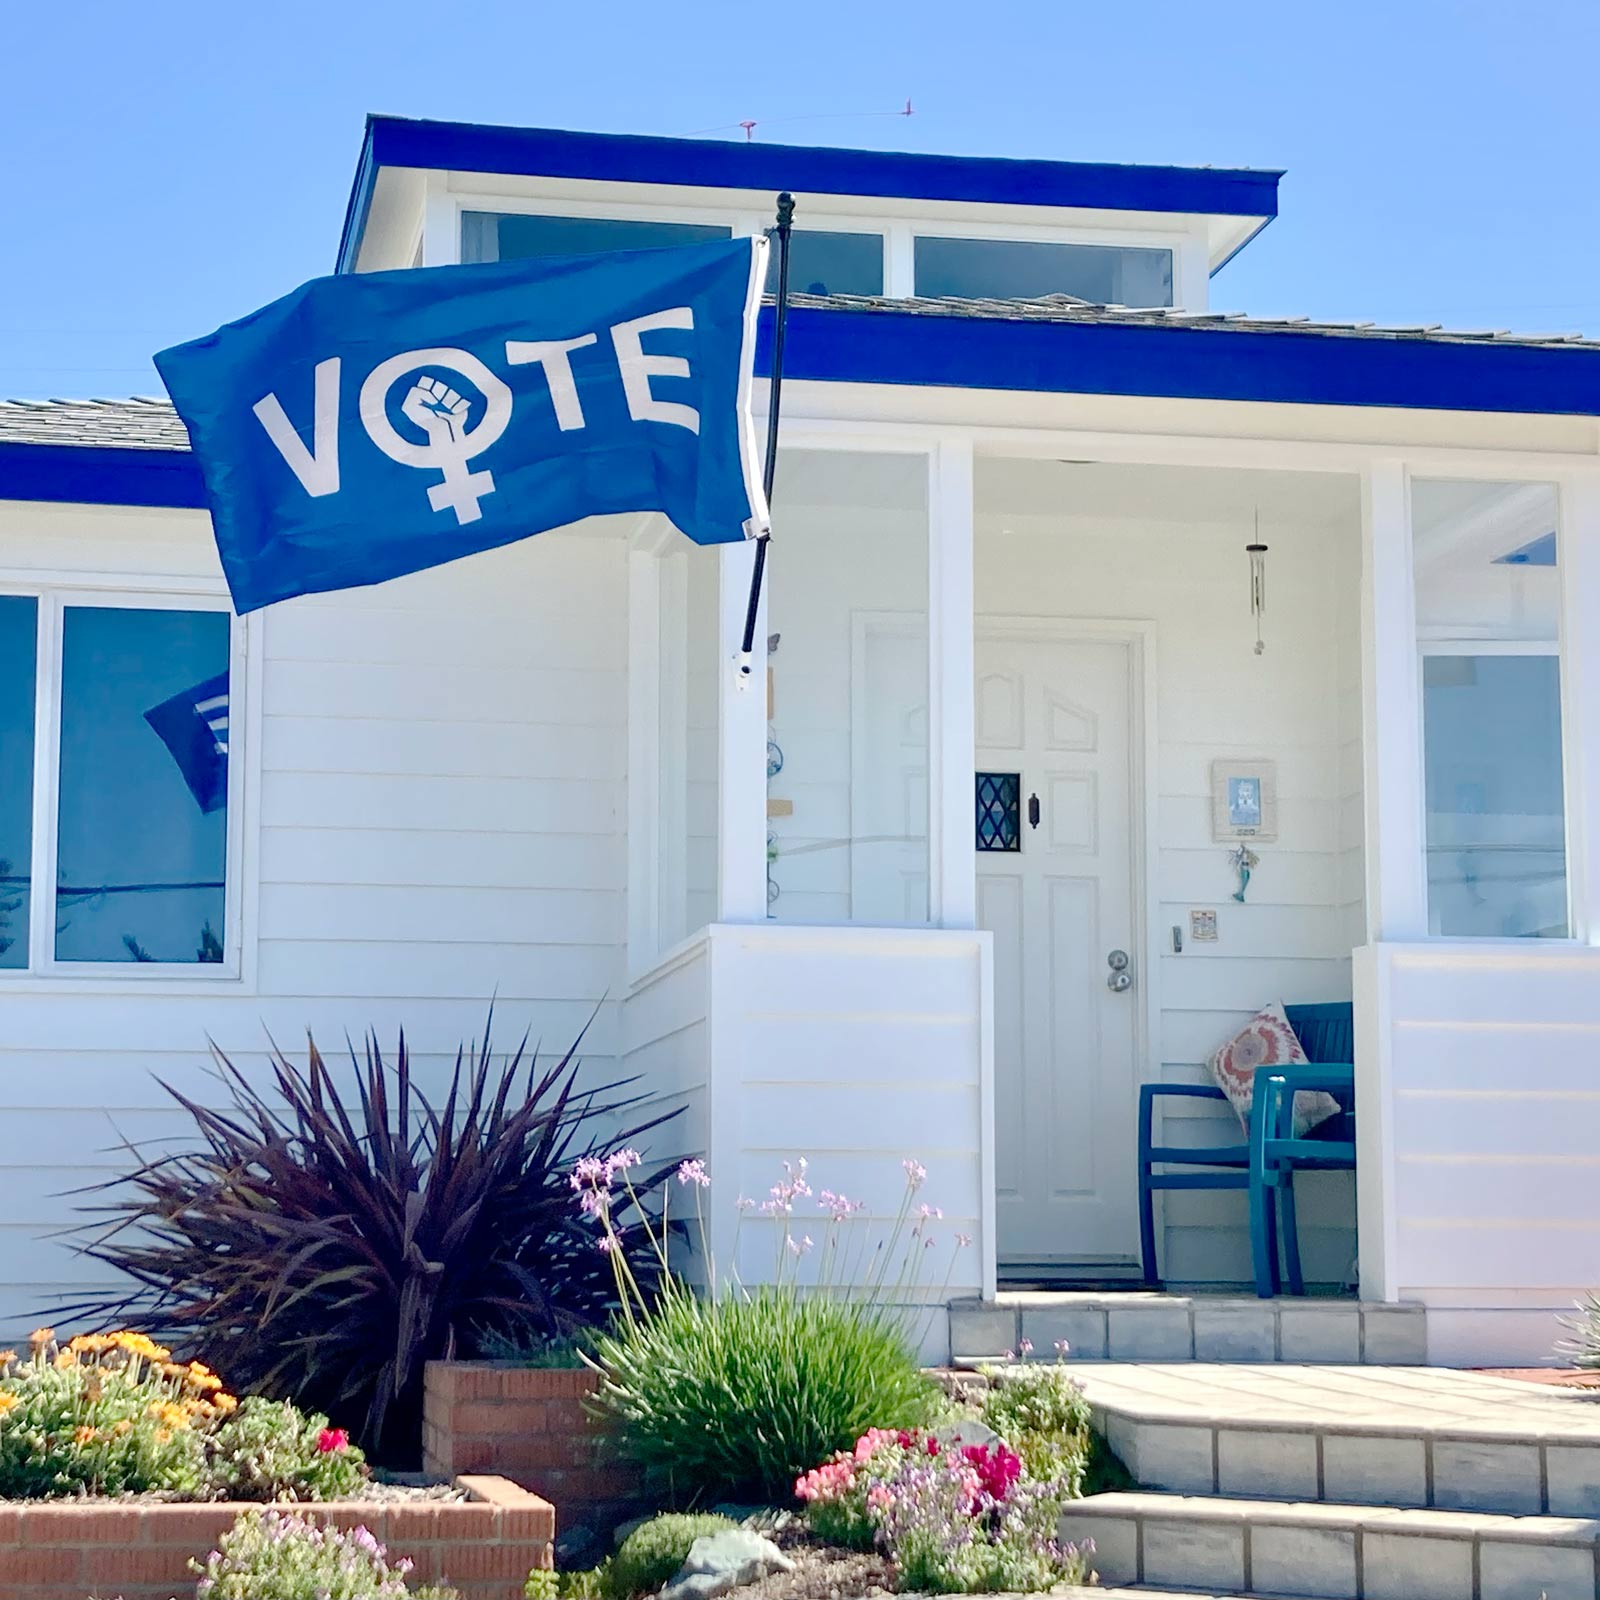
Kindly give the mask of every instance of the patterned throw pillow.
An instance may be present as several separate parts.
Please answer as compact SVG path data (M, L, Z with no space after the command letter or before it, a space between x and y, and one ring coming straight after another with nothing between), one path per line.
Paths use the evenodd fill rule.
M1279 1001L1263 1009L1209 1059L1210 1070L1248 1133L1253 1101L1254 1077L1257 1069L1309 1062ZM1339 1102L1326 1092L1307 1090L1296 1093L1293 1123L1294 1137L1304 1137L1309 1130L1340 1111Z

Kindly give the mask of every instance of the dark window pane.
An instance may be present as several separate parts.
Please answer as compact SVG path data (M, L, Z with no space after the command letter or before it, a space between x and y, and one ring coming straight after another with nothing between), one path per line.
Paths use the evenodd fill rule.
M68 607L63 623L56 952L61 961L220 962L225 920L229 679L229 618L224 612Z
M879 234L797 229L791 233L790 288L793 292L824 294L880 295L883 290L883 237ZM775 247L769 258L767 293L777 292L777 253Z
M975 846L979 852L1020 852L1020 774L978 772L975 777Z
M37 603L32 597L0 596L0 969L26 968L29 949L29 900L32 840Z
M1144 307L1172 305L1172 254L1170 250L1061 243L919 237L915 242L915 291L918 295L975 298L1035 298L1062 292L1096 303Z
M463 214L462 263L477 263L552 255L572 255L697 244L731 237L727 226L630 220L468 212Z

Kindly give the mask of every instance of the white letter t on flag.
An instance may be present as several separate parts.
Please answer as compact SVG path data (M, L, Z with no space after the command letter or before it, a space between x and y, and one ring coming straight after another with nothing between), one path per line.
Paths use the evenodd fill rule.
M291 424L276 394L271 392L251 408L272 441L309 496L320 497L339 491L338 423L341 359L336 357L317 363L314 375L313 449L309 451Z

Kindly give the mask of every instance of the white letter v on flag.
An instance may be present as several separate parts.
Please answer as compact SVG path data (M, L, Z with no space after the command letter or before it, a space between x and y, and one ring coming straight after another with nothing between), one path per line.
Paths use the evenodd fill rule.
M270 393L251 408L268 435L309 496L320 497L339 491L338 424L341 359L336 357L317 363L314 376L313 450L308 451L302 438L294 429L275 393Z

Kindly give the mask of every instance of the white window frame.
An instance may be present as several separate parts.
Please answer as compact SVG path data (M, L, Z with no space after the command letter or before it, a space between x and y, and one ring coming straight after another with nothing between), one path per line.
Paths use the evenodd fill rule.
M36 600L35 685L28 963L25 968L0 970L0 994L30 990L89 992L126 989L167 993L213 992L219 984L239 984L251 977L246 930L254 923L254 861L247 859L246 812L253 812L259 785L259 675L249 619L234 617L227 594L219 585L134 577L48 573L11 575L0 571L0 593ZM229 617L230 714L222 962L97 962L61 960L55 953L63 618L69 608L174 610L223 613Z
M917 239L947 239L976 242L1035 243L1112 249L1125 248L1162 250L1171 257L1172 299L1171 307L1137 309L1181 309L1188 308L1189 286L1186 281L1186 233L1128 229L1082 230L1062 228L1047 230L1012 224L977 224L959 223L931 225L916 221L908 226L909 240L905 248L906 287L896 293L915 295L915 248Z
M1173 308L1205 309L1209 274L1203 244L1197 256L1194 225L1164 229L1007 223L925 217L889 217L878 221L848 212L812 210L807 206L797 216L796 229L876 235L883 239L883 295L896 298L913 296L915 239L919 237L1042 243L1167 250L1172 256ZM728 226L733 237L754 235L772 226L773 217L744 207L669 203L664 201L587 200L562 196L501 195L478 191L448 193L447 251L440 249L438 236L430 235L426 265L459 264L464 212L484 211L508 214Z
M1389 465L1401 467L1395 487L1402 493L1403 538L1390 541L1393 579L1405 578L1404 611L1410 625L1414 681L1411 688L1414 767L1411 771L1416 869L1408 878L1405 922L1391 940L1465 949L1538 947L1545 950L1593 943L1600 909L1588 884L1581 880L1588 835L1579 774L1578 707L1574 706L1572 608L1574 601L1566 562L1574 535L1571 476L1555 470L1509 466L1473 459L1439 467L1412 456ZM1492 934L1434 933L1427 875L1427 730L1422 713L1422 662L1429 656L1556 656L1562 720L1562 829L1566 866L1566 933L1559 939L1497 938ZM1555 492L1555 548L1557 552L1557 629L1554 637L1507 638L1494 624L1482 624L1482 635L1460 622L1424 625L1416 621L1416 565L1411 537L1411 519L1418 483L1450 481L1547 487ZM1375 714L1370 702L1363 702L1363 718ZM1368 815L1366 838L1373 839L1373 823ZM1367 896L1373 896L1373 878L1369 875ZM1380 938L1370 930L1371 943Z

